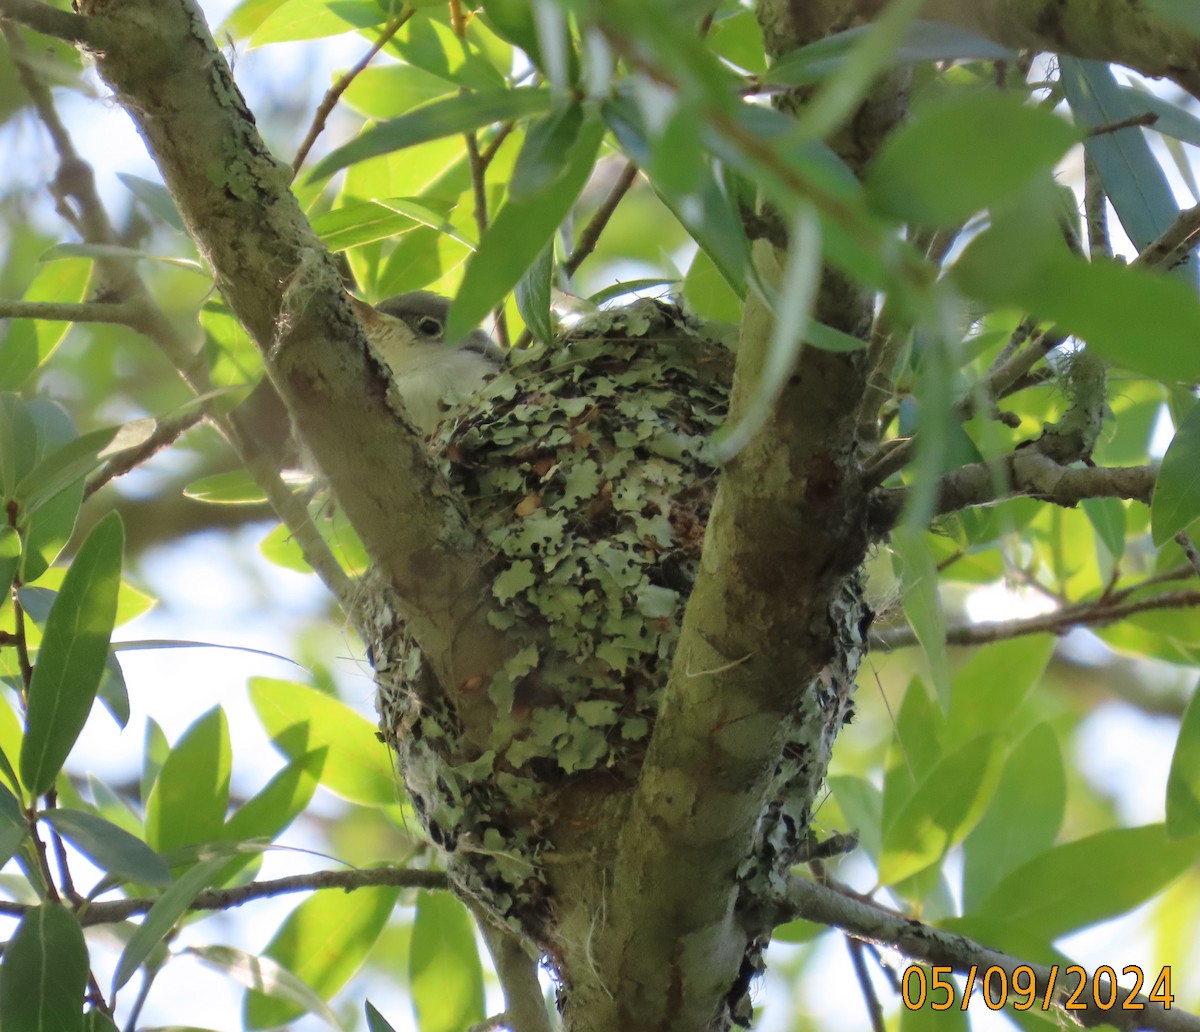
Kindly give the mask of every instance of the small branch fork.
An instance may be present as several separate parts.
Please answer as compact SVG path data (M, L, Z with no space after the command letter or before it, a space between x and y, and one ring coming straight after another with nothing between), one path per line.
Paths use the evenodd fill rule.
M1003 970L1010 985L1014 971L1021 967L1031 970L1039 991L1039 1007L1043 993L1050 996L1049 1004L1071 1023L1087 1026L1112 1025L1123 1030L1150 1029L1165 1032L1200 1032L1200 1017L1175 1008L1169 1009L1141 994L1130 999L1128 1009L1103 1009L1095 1003L1096 999L1121 999L1120 989L1101 977L1077 995L1079 1009L1064 1006L1075 984L1046 965L1034 963L981 945L966 937L938 929L887 909L858 894L800 878L790 878L780 920L800 918L841 929L854 938L896 950L914 960L947 967L960 974L981 973L993 967ZM1054 984L1063 987L1050 995L1046 989Z

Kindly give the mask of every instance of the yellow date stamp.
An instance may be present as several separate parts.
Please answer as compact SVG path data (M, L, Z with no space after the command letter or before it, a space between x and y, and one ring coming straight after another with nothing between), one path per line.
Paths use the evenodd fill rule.
M1053 1004L1065 1010L1085 1010L1089 1009L1134 1011L1145 1009L1145 1000L1170 1010L1175 998L1171 991L1171 966L1163 966L1144 1000L1138 998L1149 981L1140 966L1128 965L1120 970L1129 985L1118 984L1116 971L1110 965L1102 965L1090 976L1084 967L1077 965L1061 966L1056 964L1045 969L1041 977L1029 965L1020 965L1009 971L1002 967L972 965L963 974L964 981L961 987L949 977L953 969L949 966L934 965L929 971L917 965L906 967L901 982L903 1006L910 1011L927 1007L935 1011L946 1011L956 1007L965 1012L977 990L985 1006L994 1011L1010 1006L1017 1011L1027 1011L1036 1007L1048 1011Z

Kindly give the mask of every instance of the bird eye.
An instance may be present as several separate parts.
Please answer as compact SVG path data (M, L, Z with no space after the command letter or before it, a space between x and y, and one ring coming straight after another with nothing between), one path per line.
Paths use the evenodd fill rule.
M442 332L442 325L440 321L435 318L428 316L424 316L417 323L417 328L420 333L428 337L434 337L439 336Z

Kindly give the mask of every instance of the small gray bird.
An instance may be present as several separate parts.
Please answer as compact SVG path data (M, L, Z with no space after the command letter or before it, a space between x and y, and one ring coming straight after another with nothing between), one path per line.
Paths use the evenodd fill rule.
M413 424L426 435L432 434L449 409L470 397L504 364L505 354L482 329L476 330L461 340L448 344L443 337L450 300L428 291L414 291L386 299L374 307L355 300L354 306L370 342L389 367L398 393Z

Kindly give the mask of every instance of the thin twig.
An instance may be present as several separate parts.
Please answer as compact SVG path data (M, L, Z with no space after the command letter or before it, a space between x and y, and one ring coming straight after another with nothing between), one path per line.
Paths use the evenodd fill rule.
M137 468L164 448L169 446L186 432L205 420L209 415L207 406L200 406L177 417L162 419L148 438L140 444L117 453L86 481L84 499L89 498L113 480Z
M601 236L622 200L635 182L639 171L635 162L629 161L625 165L611 190L580 234L577 244L563 264L564 273L568 277L573 276L580 266L593 252Z
M1174 221L1159 237L1144 248L1131 264L1140 264L1152 267L1172 268L1187 259L1193 249L1200 240L1200 205L1181 211Z
M444 872L383 867L340 871L322 871L258 882L232 888L207 890L198 895L188 909L196 911L230 909L252 901L290 893L334 889L349 891L367 887L386 886L432 890L449 890L449 881ZM132 916L145 913L157 902L157 898L131 898L117 901L84 903L79 909L77 915L82 925L94 925L121 922ZM31 909L31 905L0 901L0 913L19 917Z
M489 225L489 217L486 187L486 174L487 164L483 159L479 149L477 135L472 131L464 134L470 170L474 205L474 216L480 241L482 241ZM500 346L507 349L510 343L503 300L493 309L493 335Z
M1086 134L1088 138L1114 133L1123 129L1154 126L1159 120L1159 115L1152 112L1145 112L1090 128Z
M1085 154L1084 167L1084 204L1088 238L1089 253L1092 260L1112 257L1111 241L1109 237L1107 217L1107 198L1102 184L1098 167L1090 155Z
M962 646L992 643L1032 634L1047 633L1062 635L1075 628L1105 626L1139 613L1168 609L1188 609L1200 607L1200 591L1179 590L1127 603L1104 601L1076 604L1048 613L1026 618L952 627L947 630L945 640L948 645ZM910 627L899 627L871 633L871 647L889 650L913 646L918 640Z
M1200 577L1200 554L1187 531L1181 531L1174 536L1176 542L1184 552L1190 566L1195 573Z
M325 94L317 108L308 131L296 154L292 164L292 177L296 176L320 134L325 128L327 120L343 94L358 75L366 69L373 59L415 13L414 8L406 7L386 24L376 41L361 59L335 82Z
M851 935L846 935L845 940L857 981L867 1009L873 1032L885 1032L886 1026L883 1009L870 977L863 955L867 945L864 941Z

